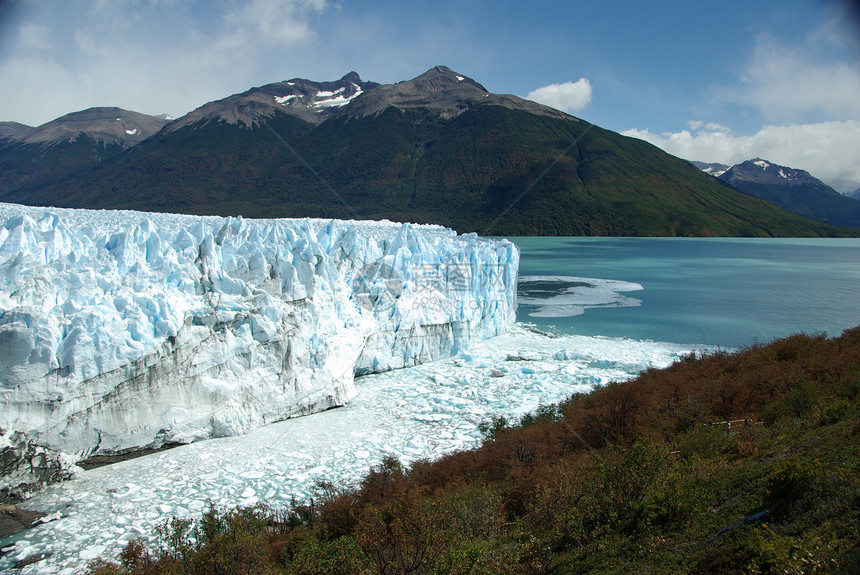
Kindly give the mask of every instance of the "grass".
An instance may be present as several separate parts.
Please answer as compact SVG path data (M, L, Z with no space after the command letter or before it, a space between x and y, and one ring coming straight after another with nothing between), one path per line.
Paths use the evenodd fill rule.
M196 522L175 519L163 525L156 546L132 540L118 563L100 561L89 566L91 575L169 573L372 573L377 574L436 573L856 573L860 568L860 327L833 338L800 334L737 352L687 356L665 370L648 369L632 382L611 385L529 414L517 423L497 419L484 426L487 436L481 447L404 468L392 457L372 469L354 490L320 483L315 500L286 508L212 509Z

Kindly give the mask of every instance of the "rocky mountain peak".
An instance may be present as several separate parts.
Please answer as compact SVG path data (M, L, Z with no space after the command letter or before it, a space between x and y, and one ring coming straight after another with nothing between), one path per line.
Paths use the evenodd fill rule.
M20 137L33 130L33 128L24 124L16 122L0 122L0 141L8 139L14 139Z
M573 117L557 110L516 96L490 93L485 87L468 77L443 66L437 66L413 79L388 85L381 85L357 98L343 112L352 118L376 114L389 107L395 107L402 110L421 108L436 111L441 118L452 118L476 106L483 105L493 105L571 120Z
M341 82L351 82L361 85L362 81L359 74L355 71L351 71L345 75L341 78Z
M733 166L718 177L738 190L745 193L765 200L794 213L826 223L844 226L860 227L860 205L841 194L804 170L782 166L761 158L755 158Z
M254 127L263 119L279 113L286 113L313 124L319 124L332 117L343 116L354 118L376 114L391 106L403 110L421 108L436 111L441 118L452 118L477 105L489 104L527 111L531 113L572 119L568 115L551 108L514 96L489 93L485 87L471 79L444 66L435 66L414 79L386 85L363 81L357 72L352 71L335 81L319 82L300 78L269 84L204 105L172 123L165 129L168 133L188 125L217 121Z
M452 90L459 90L463 92L470 91L477 91L482 96L488 92L484 87L470 78L461 75L444 66L436 66L412 80L398 83L397 85L409 84L415 90L427 92L434 92Z
M96 107L71 113L34 128L19 124L9 123L7 139L7 143L18 143L48 145L66 141L75 141L82 132L96 142L100 141L106 144L120 144L124 149L132 146L154 134L166 124L168 120L115 107Z
M732 167L719 177L730 183L734 181L746 181L764 184L790 185L794 186L799 185L815 184L826 185L804 170L778 165L761 158L754 158Z
M474 81L443 66L438 66L413 79L377 87L352 103L346 113L352 117L364 116L377 113L391 106L401 109L424 108L437 110L442 117L453 117L480 103L490 95L484 87Z
M277 113L282 112L298 117L312 124L318 124L338 113L355 98L366 91L376 88L378 84L361 80L359 74L353 71L343 76L340 80L320 82L301 78L297 78L253 88L245 92L205 104L174 122L167 128L168 133L189 125L220 120L229 124L242 124L248 127L256 126L263 118L271 117Z

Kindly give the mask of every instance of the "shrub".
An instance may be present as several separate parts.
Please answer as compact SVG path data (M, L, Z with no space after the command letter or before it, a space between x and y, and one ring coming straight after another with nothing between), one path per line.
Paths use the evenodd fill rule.
M820 467L817 461L813 462L805 459L793 458L788 460L777 463L768 475L765 482L765 497L764 501L766 506L776 506L791 503L801 498L812 488Z
M315 537L309 537L304 539L298 544L292 559L286 563L288 573L292 575L353 575L359 573L367 572L369 568L369 561L352 536L345 536L329 541L321 540Z
M785 398L785 405L788 415L799 418L807 417L816 406L817 400L815 390L808 380L802 380L787 391Z
M511 429L511 424L507 418L501 415L491 417L493 418L488 422L482 422L477 426L482 435L489 439L493 439L500 435L503 431Z
M763 420L770 426L783 417L790 417L798 419L806 419L811 415L818 403L817 392L813 385L808 380L804 379L796 382L787 389L783 397L769 406L762 416Z
M849 401L842 399L831 402L821 410L819 421L819 424L823 426L835 424L842 419L850 407Z
M723 455L729 450L731 443L729 436L725 433L725 429L710 425L699 425L684 434L678 445L678 449L682 458L687 459L694 457L707 460L714 459Z

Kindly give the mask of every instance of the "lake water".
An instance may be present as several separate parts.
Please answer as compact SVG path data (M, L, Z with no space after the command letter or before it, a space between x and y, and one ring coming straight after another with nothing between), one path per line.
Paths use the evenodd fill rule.
M860 239L634 238L567 238L511 238L521 248L519 320L570 334L593 335L740 347L757 340L762 343L797 332L837 334L860 323ZM571 281L568 276L637 283L644 289L619 292L614 299L605 295L612 287L600 282ZM588 307L588 291L595 291L595 307ZM532 282L530 276L550 276Z

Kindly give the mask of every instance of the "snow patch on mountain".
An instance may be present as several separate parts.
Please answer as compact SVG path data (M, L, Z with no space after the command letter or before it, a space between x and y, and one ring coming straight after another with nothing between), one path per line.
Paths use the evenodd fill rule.
M342 87L334 91L317 91L316 97L321 99L330 98L344 92L346 88Z
M717 177L725 173L726 169L722 168L709 167L702 170L703 171L715 177Z
M333 92L318 92L316 97L325 98L317 101L312 105L317 108L322 108L339 107L347 105L355 98L363 93L360 87L352 82L352 86L355 91L352 95L347 96L343 95L345 88L341 88Z
M0 428L24 433L36 444L77 457L244 433L267 423L344 404L356 394L353 376L405 367L457 353L477 341L502 333L514 323L519 252L512 243L459 235L442 227L392 223L321 220L262 220L26 207L0 204Z

